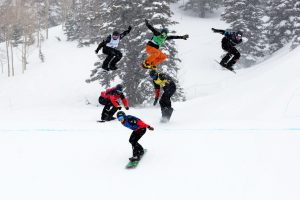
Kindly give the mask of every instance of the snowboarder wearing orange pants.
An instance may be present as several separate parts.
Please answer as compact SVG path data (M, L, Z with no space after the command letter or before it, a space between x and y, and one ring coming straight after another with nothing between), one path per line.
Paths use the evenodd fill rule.
M178 36L168 36L168 29L164 28L160 31L156 29L151 25L149 23L147 19L145 19L146 26L153 32L153 36L151 40L147 43L146 50L146 51L149 55L145 60L142 65L144 68L149 69L156 69L156 66L162 62L168 57L158 49L168 40L177 39L182 39L186 40L189 36L188 35Z

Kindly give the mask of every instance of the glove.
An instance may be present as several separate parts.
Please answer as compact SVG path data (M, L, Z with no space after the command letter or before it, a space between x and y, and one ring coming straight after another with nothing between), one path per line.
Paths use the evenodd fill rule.
M155 98L155 100L153 104L155 106L157 104L158 100L158 98Z
M214 28L212 28L212 31L215 33L218 31Z
M187 35L183 35L182 37L184 40L188 40L186 39L189 38L189 35L185 34Z
M145 18L145 23L148 24L148 20L146 19Z
M121 106L117 106L116 108L117 110L121 110Z
M150 126L148 126L148 129L152 131L154 130L154 128Z
M125 107L126 110L129 110L129 107Z
M130 32L132 28L130 25L128 28L128 32Z
M95 50L95 53L98 54L98 52L99 51Z

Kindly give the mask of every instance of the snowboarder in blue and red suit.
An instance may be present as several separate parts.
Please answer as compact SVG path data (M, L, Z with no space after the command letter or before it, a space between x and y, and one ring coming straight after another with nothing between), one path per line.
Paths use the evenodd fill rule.
M148 129L152 131L154 130L154 128L144 122L140 119L134 116L128 115L126 115L123 111L119 111L117 114L117 118L122 124L124 126L132 130L134 130L133 131L130 137L129 142L131 143L133 151L133 156L128 160L133 161L138 161L144 153L144 149L143 148L138 142L141 138L146 132L146 129Z

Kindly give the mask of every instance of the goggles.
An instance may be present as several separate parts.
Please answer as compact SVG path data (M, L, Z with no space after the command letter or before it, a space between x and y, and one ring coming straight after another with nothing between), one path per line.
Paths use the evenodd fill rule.
M120 121L124 120L124 116L121 116L117 117L118 121Z
M164 37L167 37L167 33L164 32L160 34Z

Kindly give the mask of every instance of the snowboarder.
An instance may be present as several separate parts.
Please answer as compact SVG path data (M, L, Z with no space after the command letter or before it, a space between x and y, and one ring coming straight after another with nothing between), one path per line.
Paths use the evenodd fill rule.
M158 73L155 69L150 71L150 76L153 81L154 86L155 90L155 100L153 104L155 106L159 100L160 106L161 107L162 117L161 122L165 122L169 121L173 111L173 109L171 105L171 99L172 95L176 92L176 86L174 82L171 77L166 74L162 73ZM161 97L160 100L159 99L160 94L160 90L161 86L163 88L164 92Z
M242 37L243 33L241 31L233 32L228 32L224 30L220 30L218 29L212 28L212 31L215 33L219 33L225 36L223 37L222 42L222 48L227 52L228 52L223 58L220 63L221 66L233 71L233 65L237 62L240 57L240 55L239 51L234 47L238 44L242 43Z
M145 19L146 26L153 32L153 36L152 38L147 44L145 48L146 51L149 55L143 63L142 66L147 69L156 69L156 66L162 62L168 57L158 49L168 40L175 39L182 39L187 40L188 37L189 39L189 35L177 36L168 36L168 32L169 32L167 28L163 28L159 31L156 29L151 25L149 23L147 19Z
M119 84L115 86L117 87L108 88L106 91L102 91L99 98L99 103L104 106L102 113L101 120L104 121L108 121L116 119L112 116L116 113L116 111L121 109L121 107L118 101L118 99L121 99L124 106L127 111L129 109L127 100L124 95L122 91L123 91L123 86L120 84Z
M130 25L127 30L126 30L122 33L117 32L119 31L115 31L104 40L100 43L95 51L95 52L97 55L99 51L102 47L103 48L102 52L107 55L107 56L103 63L102 68L105 70L115 70L117 69L116 65L118 61L119 62L122 57L122 53L118 50L116 49L121 39L128 34L131 30L132 29Z
M130 115L126 115L123 111L119 111L117 114L117 119L126 127L132 130L134 130L133 131L130 137L129 142L131 143L133 151L133 156L128 160L133 161L138 161L144 153L144 149L143 148L138 142L141 138L146 132L146 129L148 129L152 131L155 129L138 118Z

